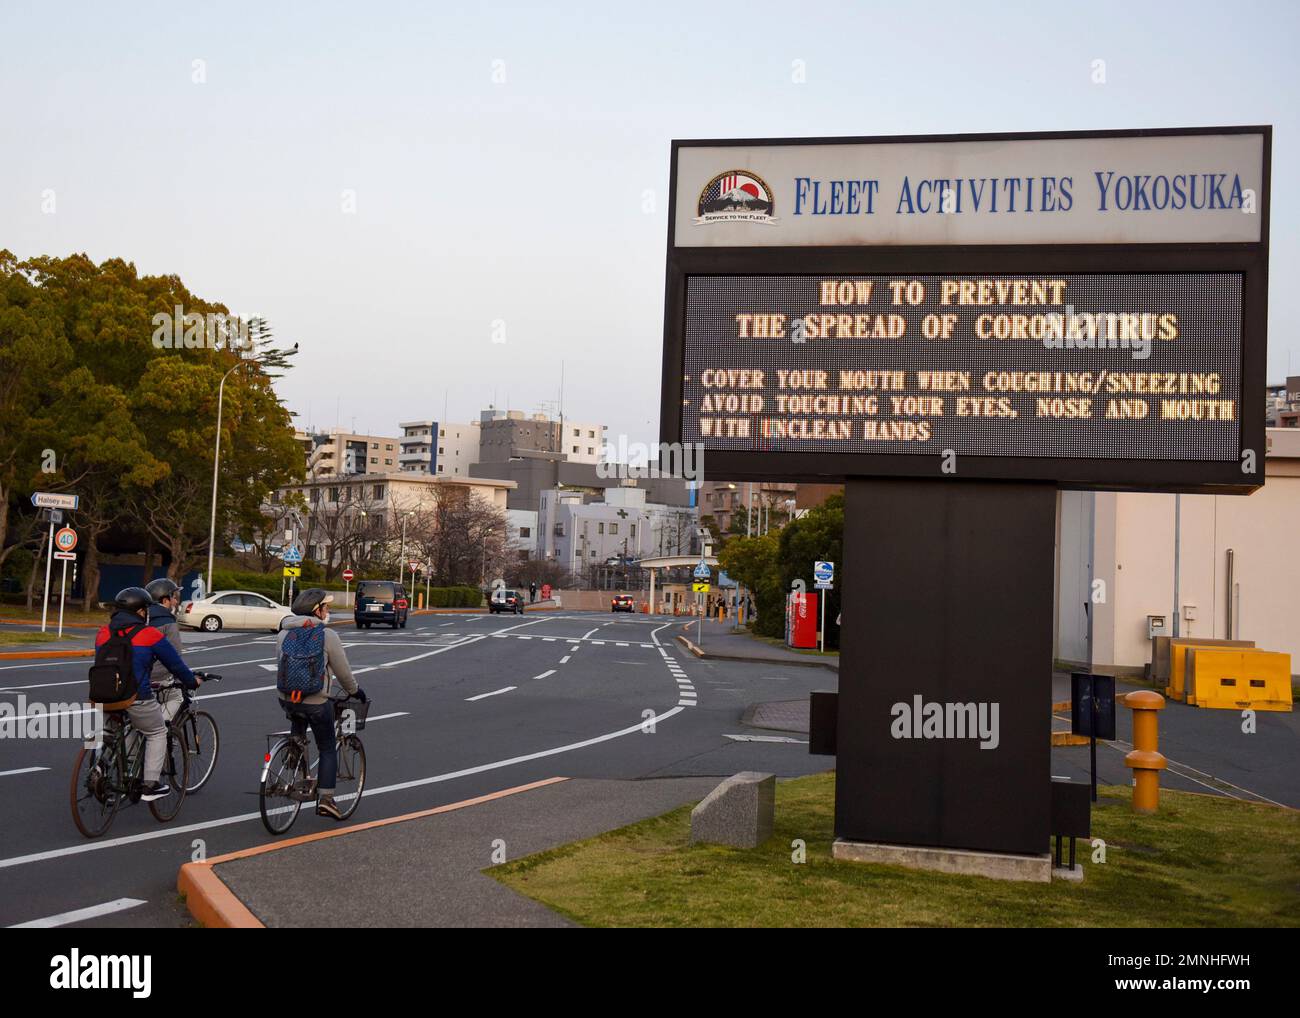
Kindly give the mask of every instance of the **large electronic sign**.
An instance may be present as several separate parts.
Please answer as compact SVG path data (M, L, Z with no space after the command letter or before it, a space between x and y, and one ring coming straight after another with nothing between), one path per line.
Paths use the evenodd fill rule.
M1263 479L1269 128L1222 128L1191 131L937 139L674 143L665 327L663 439L703 448L708 475L740 479L832 480L855 476L934 476L951 471L970 479L1050 480L1062 487L1249 492Z

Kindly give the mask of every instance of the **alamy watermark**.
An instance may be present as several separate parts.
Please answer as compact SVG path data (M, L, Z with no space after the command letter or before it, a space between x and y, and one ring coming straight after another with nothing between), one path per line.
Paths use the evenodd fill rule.
M702 443L657 443L629 442L626 435L618 435L617 444L607 441L602 447L596 468L597 476L603 479L652 479L663 478L682 479L698 483L704 479L704 447Z
M104 723L104 709L100 704L29 701L25 694L20 694L14 703L0 702L0 739L62 739L79 740L89 747L102 746Z
M152 338L153 346L158 349L178 350L183 349L252 350L256 328L253 319L222 313L209 313L185 312L182 306L176 305L171 312L158 312L152 316L153 331Z
M996 749L1000 743L999 724L1000 703L925 702L921 694L915 694L911 703L899 702L892 705L890 734L895 739L977 739L981 749Z
M1045 349L1130 349L1134 360L1144 360L1150 357L1153 340L1177 338L1177 324L1173 316L1148 313L1076 312L1073 304L1065 306L1062 313L1053 313L1040 316L1025 316L1028 322L1027 328L1036 331L1041 330L1041 338ZM1008 336L995 335L991 338L1004 339Z

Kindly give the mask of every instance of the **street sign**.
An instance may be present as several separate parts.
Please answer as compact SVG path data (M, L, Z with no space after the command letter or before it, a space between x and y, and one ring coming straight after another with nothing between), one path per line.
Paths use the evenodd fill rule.
M56 532L54 541L57 548L63 552L70 552L74 550L78 542L77 533L69 527L65 527Z
M711 575L711 569L702 559L694 569L693 576L699 579L708 579Z
M291 545L286 548L283 553L283 560L287 563L297 563L302 561L302 554L300 549L296 546Z
M73 510L77 509L79 504L79 495L63 493L35 492L31 496L31 502L34 507L41 508L66 509Z
M833 588L834 575L834 563L827 561L816 561L814 564L814 576L816 589L829 589Z
M55 560L72 561L76 561L76 556L74 552L68 551L56 551L53 556Z
M291 578L299 578L301 575L301 567L286 566L283 570L283 576Z
M413 574L418 571L420 567L420 563L413 561L409 563L410 570Z
M354 578L354 574L353 569L347 568L342 571L342 577L346 582L350 582Z
M708 593L710 590L710 584L707 582L696 582L692 584L692 591L695 593Z
M63 514L62 510L52 509L43 510L45 520L50 523L59 524L63 524Z

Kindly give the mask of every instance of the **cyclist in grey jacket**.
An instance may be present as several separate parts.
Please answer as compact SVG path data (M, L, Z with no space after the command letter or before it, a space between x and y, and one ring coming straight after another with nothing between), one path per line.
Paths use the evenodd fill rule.
M291 732L298 737L304 737L308 726L312 729L319 753L317 814L341 820L342 816L334 801L337 767L334 703L329 694L336 679L346 693L363 701L367 698L354 678L340 637L334 630L326 628L324 638L326 661L326 675L322 690L295 703L281 698L280 703L291 723ZM302 591L294 600L292 607L294 617L283 620L277 642L277 652L281 651L287 630L316 625L327 626L333 596L318 587Z
M183 656L181 629L176 618L181 599L180 589L176 583L164 576L150 582L145 588L155 602L148 609L148 624L159 630L177 652ZM180 686L161 662L155 661L151 674L151 686L167 720L174 718L179 710L183 701L183 694Z

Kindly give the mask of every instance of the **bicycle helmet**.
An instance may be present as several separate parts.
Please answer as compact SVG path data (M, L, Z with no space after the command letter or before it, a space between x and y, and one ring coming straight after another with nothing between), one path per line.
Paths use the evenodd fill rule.
M329 604L333 602L333 596L321 588L310 588L300 592L294 599L291 606L291 610L295 615L306 616L312 615L321 604Z
M180 590L179 586L167 577L160 577L152 581L145 587L146 591L155 602L159 602L164 598L172 596Z
M153 599L148 591L144 588L136 586L121 589L115 597L113 604L116 609L132 612L138 612L146 609L153 603Z

